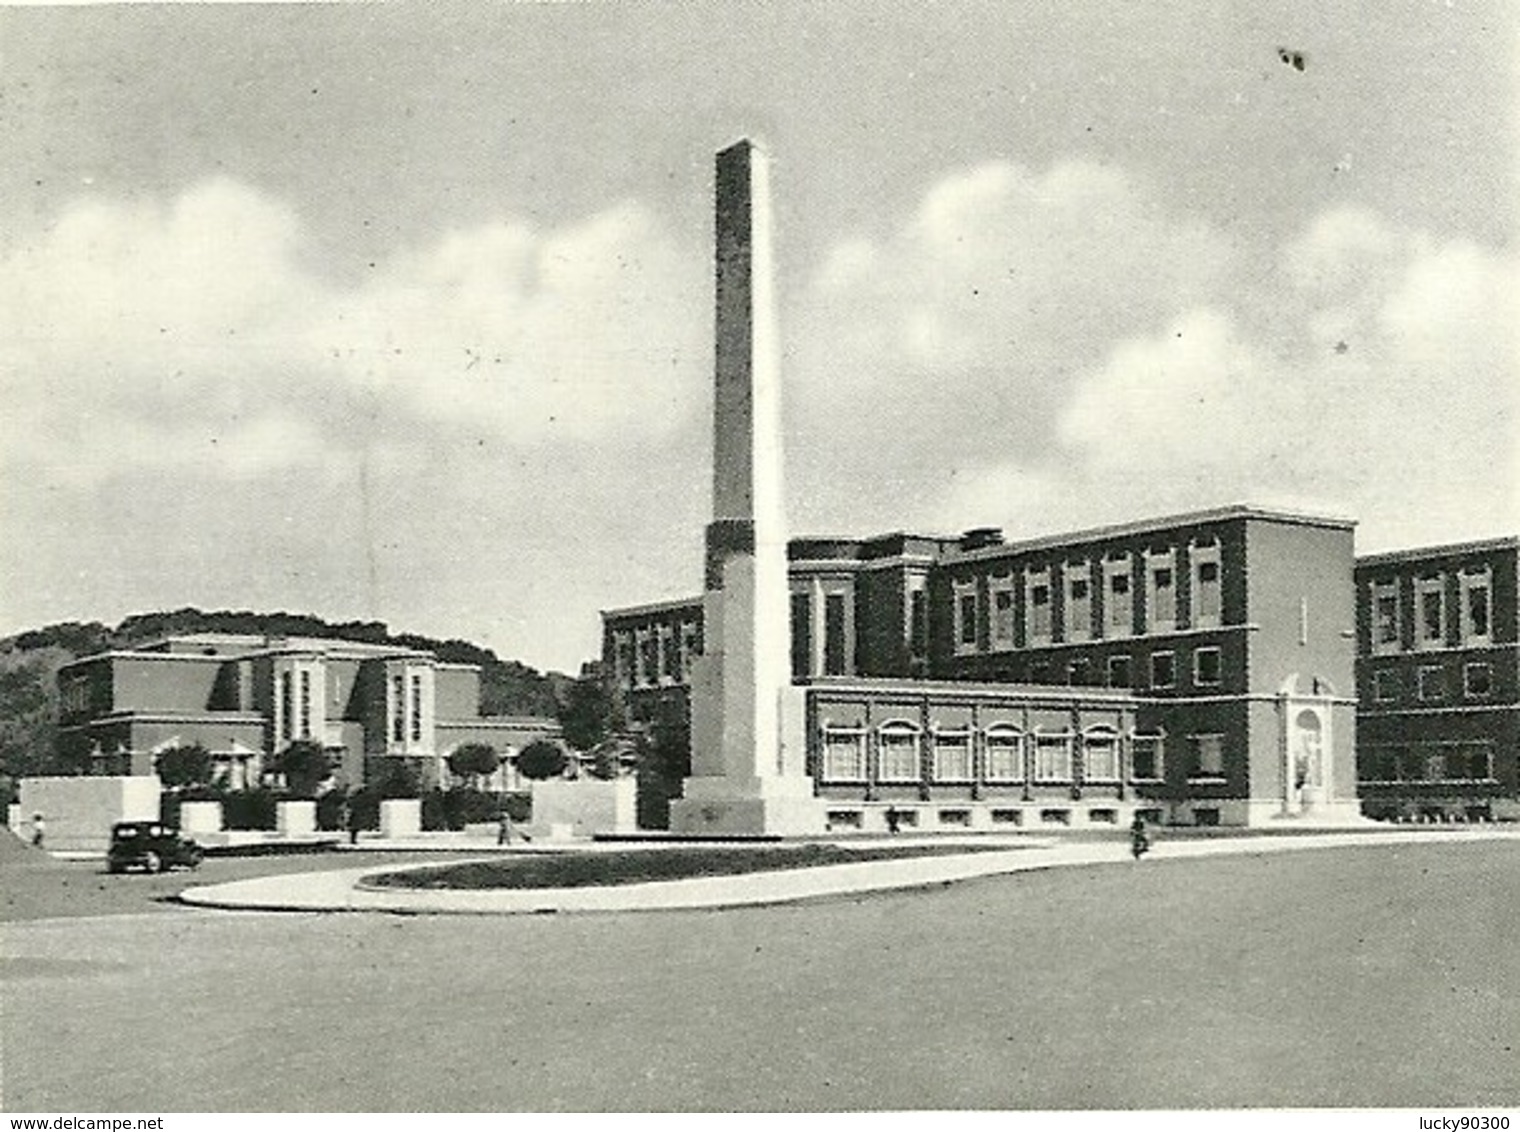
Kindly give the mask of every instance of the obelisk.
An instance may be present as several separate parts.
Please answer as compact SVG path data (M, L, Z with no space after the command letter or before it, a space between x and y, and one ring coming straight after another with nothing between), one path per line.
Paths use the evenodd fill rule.
M745 138L717 153L715 194L715 354L713 512L706 538L703 651L693 666L691 682L692 774L671 810L671 831L688 834L795 834L824 832L824 812L806 772L801 692L790 683L788 591L782 467L781 376L767 159L753 142Z

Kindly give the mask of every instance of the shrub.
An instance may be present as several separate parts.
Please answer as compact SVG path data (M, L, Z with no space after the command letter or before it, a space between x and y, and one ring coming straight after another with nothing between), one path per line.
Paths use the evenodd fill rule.
M345 791L338 788L327 792L316 799L316 820L317 828L322 831L344 831L346 827L345 819L349 798Z
M164 786L170 789L178 789L207 786L212 779L213 761L210 752L198 742L168 748L160 752L155 761L157 773Z
M501 808L512 822L528 822L532 820L532 797L530 792L510 792L500 795Z
M230 791L223 797L224 811L224 824L228 830L272 830L276 828L276 808L277 796L274 791L263 788L257 788L252 790Z
M480 743L466 743L448 756L447 763L451 773L473 784L478 784L478 780L494 773L500 764L501 758L495 748L488 744Z
M568 764L568 758L562 746L548 740L538 740L529 744L518 754L516 762L518 773L531 780L545 780L562 776Z
M272 769L285 777L288 794L295 798L307 799L315 797L317 787L333 773L333 760L322 745L310 740L296 740L276 755Z

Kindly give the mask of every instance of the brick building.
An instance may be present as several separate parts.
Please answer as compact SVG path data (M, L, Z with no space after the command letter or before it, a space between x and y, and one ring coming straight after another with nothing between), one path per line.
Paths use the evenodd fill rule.
M803 538L789 543L792 677L805 689L808 770L835 826L879 828L889 806L927 828L1124 822L1137 810L1174 823L1257 825L1284 818L1343 820L1355 814L1355 613L1351 522L1241 506L1012 543L986 528L956 539L896 533L863 539ZM638 717L682 694L702 638L702 602L692 599L604 612L603 665Z
M518 786L510 757L533 739L559 735L555 720L480 716L480 672L476 666L440 662L431 652L341 640L205 633L170 637L129 651L114 651L80 659L60 668L60 748L77 763L87 761L98 774L151 774L158 751L197 742L212 753L218 771L233 788L256 784L267 758L297 739L319 742L334 756L340 783L360 785L382 760L410 760L425 785L447 783L446 757L464 743L487 743L508 758L495 785L509 789Z
M1517 606L1517 576L1520 572L1520 539L1506 538L1364 556L1357 560L1355 571L1358 608L1359 778L1366 811L1373 816L1408 818L1520 817L1520 628Z

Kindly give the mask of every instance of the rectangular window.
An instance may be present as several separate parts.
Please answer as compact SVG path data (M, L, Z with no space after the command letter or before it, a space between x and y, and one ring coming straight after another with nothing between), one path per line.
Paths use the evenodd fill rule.
M1176 628L1176 590L1172 556L1168 555L1149 557L1147 561L1148 568L1147 619L1149 632L1168 632Z
M1462 743L1448 760L1456 764L1454 772L1451 767L1447 769L1469 781L1493 781L1493 762L1491 746L1487 743Z
M391 735L394 742L404 742L406 736L405 723L405 684L404 677L399 674L392 678L392 695L391 699L392 715Z
M415 674L411 678L412 708L410 732L412 741L416 742L422 740L423 730L423 681L421 675Z
M963 653L975 651L978 638L977 611L977 600L974 584L957 585L955 592L955 607L957 652Z
M1401 629L1399 619L1399 602L1396 582L1373 583L1372 590L1373 626L1372 648L1375 653L1386 653L1398 651L1401 643Z
M696 657L700 655L701 647L699 626L692 622L684 622L681 627L682 651L682 676L683 682L689 680L692 667Z
M1153 689L1169 689L1175 687L1176 678L1174 653L1167 651L1152 653L1150 660L1151 668L1151 678L1150 682Z
M1072 777L1072 737L1064 734L1051 735L1037 735L1035 739L1035 780L1044 783L1055 783L1070 782Z
M1221 653L1218 647L1200 647L1194 651L1194 684L1199 687L1218 687L1221 683Z
M959 782L970 781L972 777L971 738L970 732L936 732L933 737L933 777L938 782Z
M1090 734L1083 739L1084 780L1090 782L1117 782L1119 777L1118 745L1117 736L1104 734Z
M790 596L790 622L791 628L790 645L791 671L794 679L803 678L811 675L812 637L811 610L811 598L809 592L793 592Z
M1419 645L1424 648L1439 648L1445 643L1444 624L1444 579L1439 575L1420 579L1417 584L1417 599L1419 615Z
M1444 669L1440 666L1426 666L1418 669L1416 675L1416 688L1417 698L1423 702L1441 701L1445 695Z
M304 739L309 739L311 735L312 702L311 671L303 669L299 674L299 698L300 702L299 727L299 734Z
M846 595L842 593L825 594L824 610L825 632L824 647L824 673L833 676L848 674L849 660L847 646L847 619Z
M1092 636L1092 611L1090 569L1086 563L1067 565L1065 572L1066 596L1064 618L1065 641L1086 641Z
M1464 665L1464 696L1471 698L1488 698L1492 693L1492 675L1490 665L1484 662L1472 662Z
M1015 597L1011 582L1004 580L996 580L991 591L992 609L992 645L997 648L1011 648L1015 643Z
M672 682L679 682L682 677L682 669L680 651L680 639L677 626L663 626L661 630L662 648L664 654L662 676Z
M625 689L632 687L632 646L626 634L619 633L614 637L614 677L618 686Z
M879 730L877 736L878 758L877 776L879 781L899 783L906 782L916 782L920 781L919 742L919 733L915 728L888 725Z
M294 699L292 674L288 671L282 673L280 677L281 699L281 733L283 738L290 739L294 737Z
M1051 584L1048 570L1029 577L1027 593L1028 644L1046 644L1051 642L1053 625Z
M1107 661L1107 684L1108 688L1125 689L1130 689L1132 684L1131 657L1127 654L1110 656Z
M1197 627L1214 627L1221 624L1221 611L1220 550L1217 544L1209 545L1200 544L1193 547L1191 553L1193 579L1192 592L1192 626Z
M1106 637L1127 637L1133 633L1134 618L1130 560L1126 557L1107 561L1104 565L1106 585L1104 623Z
M1091 663L1088 657L1077 657L1069 661L1067 667L1067 681L1070 686L1076 687L1089 686L1091 682Z
M927 656L928 640L927 598L924 588L917 588L910 593L909 610L910 619L909 642L911 655L915 657Z
M1224 736L1220 734L1199 734L1191 737L1193 752L1193 776L1198 777L1222 777L1224 773Z
M1021 782L1024 776L1022 735L1016 731L1003 727L992 727L985 732L984 743L986 765L985 774L989 782Z
M1491 572L1486 568L1480 571L1465 571L1460 575L1462 634L1464 644L1487 644L1491 639Z
M864 781L866 777L864 745L864 735L861 731L852 729L837 729L825 727L822 737L821 776L825 782L853 782Z
M1162 738L1158 735L1144 735L1136 734L1131 738L1130 747L1131 775L1134 780L1143 782L1150 781L1158 781L1163 778L1162 747Z
M640 644L641 658L640 683L645 685L658 683L659 649L658 639L652 629L642 631Z
M1373 699L1377 702L1387 703L1398 699L1398 675L1396 671L1391 669L1382 669L1373 673Z

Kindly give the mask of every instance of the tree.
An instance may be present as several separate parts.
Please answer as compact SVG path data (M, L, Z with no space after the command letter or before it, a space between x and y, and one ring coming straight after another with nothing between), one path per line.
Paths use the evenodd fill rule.
M210 783L213 770L212 754L198 742L173 746L160 752L156 758L157 773L164 786L170 790L178 791L187 788L201 787Z
M568 758L563 748L558 744L548 740L537 740L527 745L518 755L516 761L518 771L522 776L531 780L545 780L561 776L568 765Z
M472 787L478 787L479 780L494 773L501 761L499 754L491 745L483 743L466 743L455 750L447 759L448 767L453 774L468 781Z
M592 777L602 780L614 780L622 775L625 761L637 761L637 749L634 743L625 739L613 738L601 743L590 751L591 759L588 772Z
M285 777L288 792L299 797L310 797L314 795L317 787L331 775L333 770L333 760L322 744L309 740L296 740L275 756L273 770Z
M576 750L589 751L625 728L626 722L620 701L610 688L599 678L581 678L570 683L558 707L558 716L565 741Z

